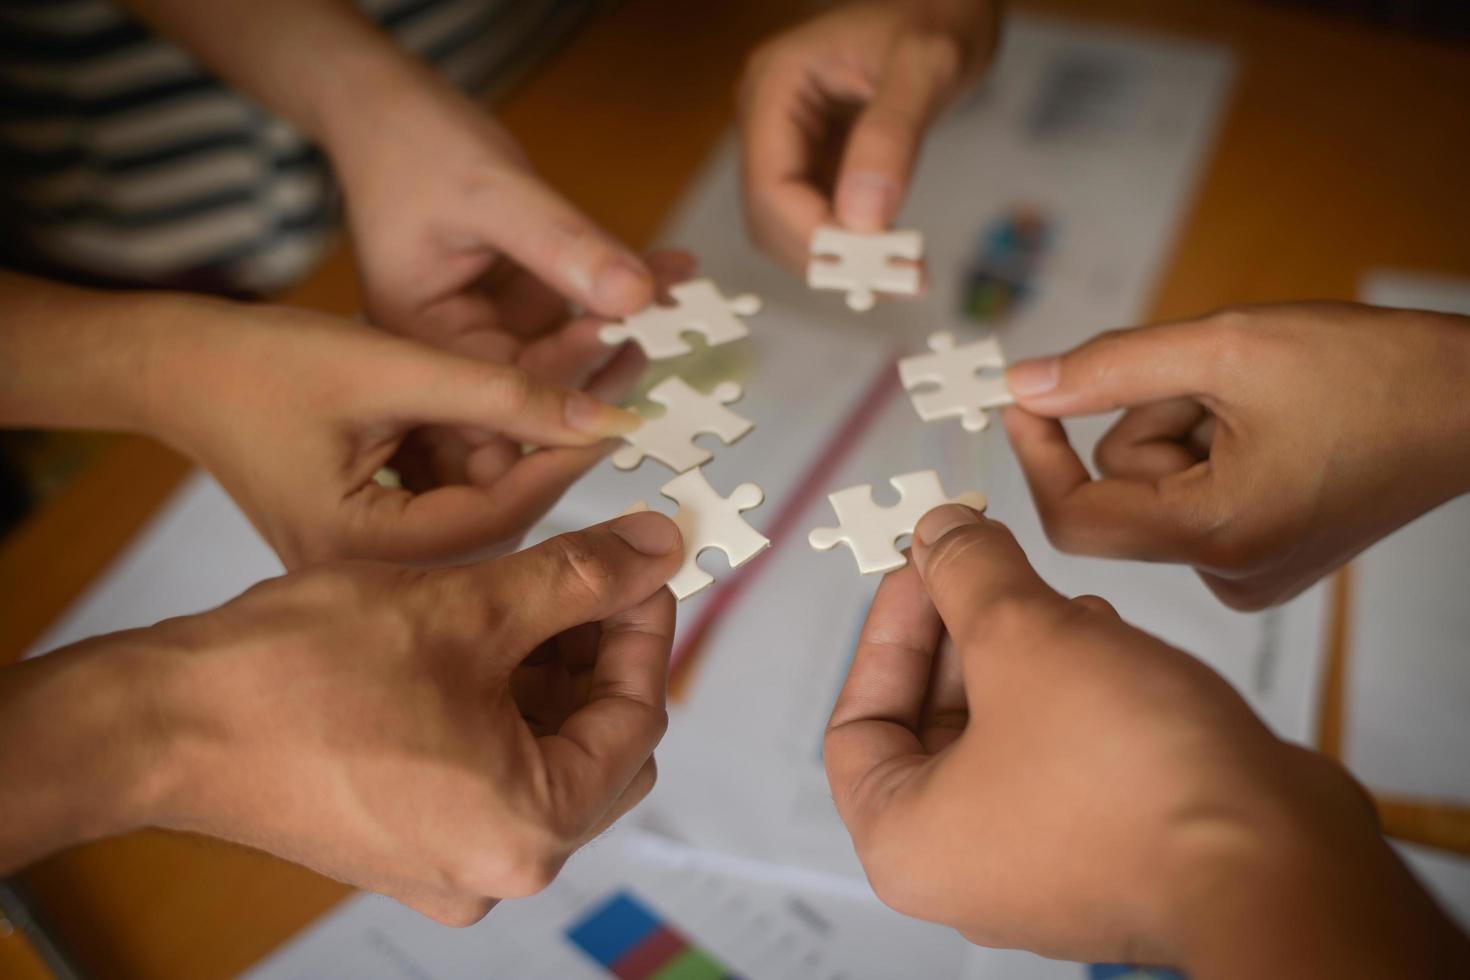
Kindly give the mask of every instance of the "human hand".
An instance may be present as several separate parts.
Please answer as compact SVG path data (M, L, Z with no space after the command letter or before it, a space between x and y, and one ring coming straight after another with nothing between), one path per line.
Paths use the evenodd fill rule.
M758 246L793 271L806 268L811 237L819 225L836 224L861 233L885 230L901 208L927 127L971 78L987 67L998 33L999 4L937 0L905 3L882 1L844 4L766 42L748 60L740 94L743 188L748 227Z
M426 69L375 94L374 112L337 113L325 128L325 141L343 190L364 291L364 311L372 323L452 351L502 361L504 338L530 338L567 319L569 301L601 316L618 317L637 311L654 299L655 280L646 263L539 179L512 138L479 106Z
M651 754L665 727L665 682L674 622L674 601L663 585L678 567L681 550L677 528L661 515L644 513L565 535L514 555L475 565L425 571L365 562L324 565L263 583L220 609L143 630L150 655L135 683L146 685L153 712L151 751L150 791L136 823L197 832L257 847L354 885L387 894L444 923L462 925L478 920L500 898L520 897L543 889L573 850L607 828L645 796L656 778ZM546 715L546 697L515 679L525 662L562 658L585 665L588 683Z
M1470 488L1470 319L1439 314L1378 309L1346 303L1304 303L1235 309L1190 321L1105 333L1061 357L1014 364L1007 376L1020 410L1006 410L1006 428L1050 539L1064 552L1190 564L1223 602L1241 609L1260 608L1290 598L1394 529ZM1128 410L1095 448L1096 480L1072 449L1058 418L1117 410Z
M146 429L192 456L214 474L289 567L346 556L403 561L441 560L513 544L607 450L607 438L637 427L638 417L599 400L621 398L634 379L624 356L597 370L608 354L596 336L599 322L588 317L520 348L515 365L493 364L393 337L357 323L296 309L232 304L186 297L162 299L149 313L156 351L146 383L150 405ZM378 486L373 477L387 463L403 467L407 489ZM477 443L432 439L433 432L481 433ZM545 447L526 454L521 444ZM563 385L537 379L549 375Z
M647 363L637 345L610 347L597 336L604 321L582 316L552 328L541 326L526 335L494 329L472 331L448 342L451 349L493 362L516 365L538 381L587 391L607 403L618 404L628 395ZM390 463L406 488L418 493L441 486L462 484L491 485L523 459L521 444L498 433L468 426L429 426L410 431ZM666 297L668 287L692 276L695 265L692 255L662 249L649 254L648 263L661 295Z
M1030 949L1052 957L1181 965L1194 977L1311 975L1343 958L1346 976L1449 975L1433 968L1464 961L1465 945L1380 839L1368 798L1340 769L1321 757L1275 738L1224 681L1197 660L1126 624L1098 597L1064 598L1040 581L1006 528L955 504L927 513L916 530L911 564L885 578L871 608L825 739L824 756L835 802L878 897L901 912L953 926L976 944Z

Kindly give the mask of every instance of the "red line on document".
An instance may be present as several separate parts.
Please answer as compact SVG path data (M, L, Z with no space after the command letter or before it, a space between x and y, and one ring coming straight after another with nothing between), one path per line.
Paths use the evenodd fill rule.
M887 359L850 409L823 451L807 470L766 531L772 542L772 553L791 537L797 521L817 497L823 493L834 474L861 441L892 397L901 390L896 366L898 354ZM720 620L737 603L769 556L763 556L742 567L716 586L715 592L674 651L671 662L670 695L676 699L682 697L697 655Z

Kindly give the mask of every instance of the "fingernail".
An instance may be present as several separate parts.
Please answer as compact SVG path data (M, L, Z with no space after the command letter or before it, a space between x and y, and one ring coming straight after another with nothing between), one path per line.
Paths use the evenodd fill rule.
M979 523L979 517L975 511L968 507L956 504L948 504L936 508L928 512L920 521L915 530L915 534L924 545L932 546L949 532L958 527Z
M1010 367L1006 373L1007 384L1012 394L1023 397L1036 396L1050 392L1056 388L1060 375L1060 359L1056 357L1047 357L1018 362Z
M650 556L661 556L671 553L679 544L679 531L669 518L653 512L641 512L620 518L610 525L610 530L637 551Z
M889 222L891 205L897 194L897 187L890 178L876 173L860 172L845 176L839 189L838 204L839 217L849 229L864 232L873 232L883 230Z
M597 312L608 314L624 314L634 312L647 302L651 291L651 285L647 273L629 259L619 258L608 262L598 271L592 290L592 296Z
M623 435L633 431L641 425L643 420L637 413L606 404L582 392L575 391L568 394L564 408L564 420L569 427L579 432L605 437Z

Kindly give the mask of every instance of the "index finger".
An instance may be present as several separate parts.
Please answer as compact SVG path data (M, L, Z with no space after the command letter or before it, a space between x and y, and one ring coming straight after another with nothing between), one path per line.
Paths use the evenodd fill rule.
M745 100L746 107L741 120L742 186L750 224L760 246L792 270L806 267L810 241L818 226L832 223L832 204L813 182L815 148L802 126L802 118L812 110L801 103L802 83L799 66L780 65L756 81Z
M521 534L549 511L572 484L601 460L611 446L607 443L591 447L547 449L523 455L490 486L448 485L417 494L367 483L352 494L342 544L348 555L395 561L438 560L472 553Z
M1214 522L1208 488L1210 469L1208 461L1153 482L1116 478L1094 480L1068 440L1061 423L1013 408L1004 412L1005 427L1049 539L1062 552L1137 560L1190 562L1193 548Z
M879 232L888 227L902 204L926 129L958 85L962 67L962 55L954 39L939 34L917 32L904 34L896 41L885 62L882 77L874 97L854 123L842 160L836 194L836 211L844 226L859 232Z
M837 810L856 841L901 785L927 758L919 730L934 658L942 633L942 624L912 563L885 576L869 609L847 678L837 698L824 741L824 762Z
M581 831L600 820L648 761L667 727L666 689L675 618L675 601L667 589L660 589L639 604L602 622L602 638L586 704L568 717L557 732L539 739L546 766L553 812L562 814Z

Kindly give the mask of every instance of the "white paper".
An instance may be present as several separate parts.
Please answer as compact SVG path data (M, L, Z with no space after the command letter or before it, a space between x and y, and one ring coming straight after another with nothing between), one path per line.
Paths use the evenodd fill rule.
M478 925L458 930L440 926L391 901L371 895L350 899L296 940L246 974L247 980L394 980L483 980L596 980L610 976L605 963L617 961L594 944L578 945L579 928L596 919L615 895L644 910L725 967L727 975L776 980L852 980L903 976L956 977L970 949L952 930L900 917L872 900L811 887L796 890L784 882L722 863L658 838L621 826L577 853L545 893L500 906ZM642 933L636 926L626 942Z
M1346 755L1350 768L1373 789L1392 794L1470 802L1470 668L1470 613L1466 585L1470 578L1470 499L1470 495L1447 503L1377 543L1354 562L1348 669ZM1363 301L1379 305L1470 314L1470 281L1403 273L1375 272L1364 280Z

